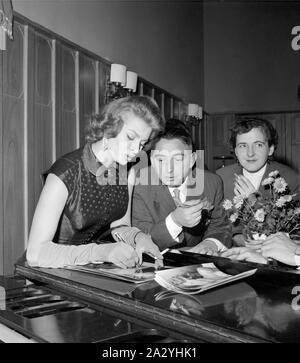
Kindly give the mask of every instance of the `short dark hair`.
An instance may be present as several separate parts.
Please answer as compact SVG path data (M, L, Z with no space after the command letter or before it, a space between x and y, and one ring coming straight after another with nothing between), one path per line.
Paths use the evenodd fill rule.
M169 140L174 139L178 139L182 141L184 143L192 148L192 151L195 151L194 145L190 131L186 124L182 121L178 119L173 118L169 118L166 122L165 130L164 131L159 133L153 141L153 146L163 138Z
M87 142L95 142L101 140L105 136L108 138L116 137L122 129L124 122L122 117L124 113L130 112L145 121L152 129L150 140L154 138L157 134L163 130L165 125L165 121L157 104L153 99L147 96L130 96L115 100L105 105L99 114L92 117L86 133L86 138Z
M234 150L236 146L237 135L239 135L250 132L253 128L259 128L267 139L269 147L273 145L275 150L278 143L278 134L276 130L272 124L267 120L255 117L243 117L241 118L237 118L235 124L232 126L231 131L230 144Z

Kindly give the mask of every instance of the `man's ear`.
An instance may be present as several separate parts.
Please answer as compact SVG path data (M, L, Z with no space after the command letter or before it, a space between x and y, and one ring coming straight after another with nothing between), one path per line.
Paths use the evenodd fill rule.
M191 159L190 167L191 169L194 165L197 159L197 153L196 152L192 152Z
M269 153L268 156L272 156L275 150L275 149L274 145L271 145L269 149Z

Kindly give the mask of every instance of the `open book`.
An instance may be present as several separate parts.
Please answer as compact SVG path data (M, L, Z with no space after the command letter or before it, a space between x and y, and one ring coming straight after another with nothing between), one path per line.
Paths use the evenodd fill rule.
M66 268L74 270L86 272L125 281L129 282L138 283L142 283L148 281L154 280L156 268L155 270L155 264L151 263L144 262L140 267L123 269L116 266L116 265L109 263L96 264L92 264L92 263L80 266L79 265L75 266L69 266Z
M197 294L202 292L249 276L255 273L257 269L253 269L233 275L225 273L220 270L212 263L204 263L202 264L192 265L160 271L157 271L155 277L155 281L167 289L178 293L189 294Z

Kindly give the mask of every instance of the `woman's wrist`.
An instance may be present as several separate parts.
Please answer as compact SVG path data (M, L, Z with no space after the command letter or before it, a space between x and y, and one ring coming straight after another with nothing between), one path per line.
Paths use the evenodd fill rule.
M141 231L136 227L122 226L121 228L121 225L119 229L115 228L113 232L114 235L117 241L126 243L127 244L135 248L136 244L136 237Z

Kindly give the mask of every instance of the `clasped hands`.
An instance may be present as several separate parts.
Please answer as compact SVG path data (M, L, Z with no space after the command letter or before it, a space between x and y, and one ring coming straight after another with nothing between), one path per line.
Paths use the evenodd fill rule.
M184 203L182 203L179 200L177 208L170 214L173 220L178 226L183 227L188 227L190 228L196 226L200 222L202 214L202 210L207 209L205 210L211 211L214 207L208 200L205 196L203 199L195 199L187 201Z

